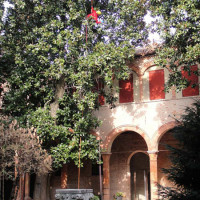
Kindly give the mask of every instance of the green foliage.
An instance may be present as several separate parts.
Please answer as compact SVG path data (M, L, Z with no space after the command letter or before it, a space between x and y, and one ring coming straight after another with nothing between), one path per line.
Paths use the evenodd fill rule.
M170 153L170 159L172 163L172 167L163 170L167 175L168 179L175 184L175 188L169 188L161 187L160 195L163 200L167 199L168 200L179 200L177 199L186 200L190 199L194 200L198 200L200 197L199 185L200 183L200 161L199 163L200 157L200 122L199 124L200 116L200 101L196 101L192 107L186 108L185 113L182 117L179 125L175 127L172 131L173 131L174 135L178 142L178 147L169 147Z
M100 198L98 196L94 195L94 197L89 200L99 200Z
M86 17L90 12L91 8L91 2L83 0L70 0L66 1L60 0L13 0L9 2L15 6L9 9L7 20L1 24L0 37L1 52L0 67L0 83L4 86L4 90L2 111L4 115L8 115L14 117L22 126L27 127L34 126L43 142L43 146L51 153L54 159L54 165L58 167L73 160L77 165L78 161L79 142L81 137L82 142L81 147L81 159L96 159L98 156L98 142L89 132L99 126L100 122L93 116L93 111L99 108L98 96L101 92L106 98L108 103L113 107L116 99L113 94L113 79L127 78L129 73L127 63L133 59L135 46L142 42L147 37L147 32L144 27L143 17L146 13L146 1L129 0L125 1L117 0L110 1L106 0L98 0L94 1L94 7L102 11L100 18L104 19L104 23L98 25L92 20L87 20ZM100 90L96 87L100 79L105 87ZM1 6L0 19L3 14ZM86 28L87 30L87 43L86 40Z
M156 22L151 25L153 25L152 29L160 34L163 40L162 48L161 46L157 51L158 57L157 64L164 67L169 67L172 72L169 80L167 90L173 86L177 86L177 90L181 90L181 89L186 87L188 83L186 80L184 80L180 72L180 66L185 66L184 70L190 71L190 66L200 62L200 39L199 34L200 26L199 22L200 18L200 2L197 0L175 0L171 1L167 0L150 0L150 8L153 15L159 17ZM195 72L198 74L200 72Z
M118 192L114 195L116 199L118 197L123 197L124 195L124 193L122 192Z

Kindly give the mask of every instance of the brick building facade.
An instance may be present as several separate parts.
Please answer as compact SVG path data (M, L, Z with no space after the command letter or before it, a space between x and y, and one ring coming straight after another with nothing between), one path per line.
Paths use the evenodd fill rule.
M154 65L154 56L150 53L145 53L145 55L139 54L136 60L130 67L132 70L129 80L116 82L115 84L120 87L120 91L115 94L119 99L114 109L110 109L106 104L106 99L103 100L104 104L99 111L96 111L95 114L103 123L94 133L97 137L101 139L102 156L103 162L103 171L102 175L103 193L104 200L113 200L113 195L117 192L123 192L125 195L124 200L153 200L157 199L157 183L167 186L171 184L160 169L170 166L170 162L168 158L169 152L165 149L165 144L176 145L176 142L170 132L170 131L176 124L175 118L179 118L183 113L186 106L190 106L195 99L199 98L199 87L192 88L190 87L182 91L178 92L172 89L169 93L164 93L164 83L166 83L169 75L169 70ZM72 188L77 188L77 177L78 171L72 163L63 167L60 174L56 173L52 174L50 185L51 199L54 199L55 189L63 187ZM95 173L95 166L90 162L86 162L83 169L81 167L81 177L80 188L92 188L97 196L100 192L100 187L98 169ZM193 74L189 78L187 74L182 74L186 77L190 79L194 82L199 82L200 78ZM200 65L196 65L191 68L198 69Z

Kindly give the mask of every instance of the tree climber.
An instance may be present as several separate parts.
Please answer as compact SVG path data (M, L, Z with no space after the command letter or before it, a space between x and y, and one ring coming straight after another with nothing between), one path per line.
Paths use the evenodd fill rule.
M97 24L100 24L102 22L98 20L98 16L101 15L101 11L97 11L93 9L95 8L91 7L92 12L90 13L92 14L89 14L88 13L87 18L91 18L95 20Z

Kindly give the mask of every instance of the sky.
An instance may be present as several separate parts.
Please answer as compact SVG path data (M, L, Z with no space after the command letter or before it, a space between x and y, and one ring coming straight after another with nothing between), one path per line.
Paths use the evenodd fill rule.
M162 41L158 33L155 33L149 32L149 37L150 43L155 43L153 42L158 43L162 43ZM148 11L144 18L144 22L145 21L147 26L153 21L157 20L156 19L152 17L150 12Z
M8 7L15 7L7 1L4 1L4 9L5 7L3 18L3 22L6 18Z

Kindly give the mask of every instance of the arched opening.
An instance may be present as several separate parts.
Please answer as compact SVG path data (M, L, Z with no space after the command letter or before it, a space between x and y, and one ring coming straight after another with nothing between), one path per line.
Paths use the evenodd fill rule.
M167 169L167 168L171 167L171 162L169 158L170 154L170 152L167 148L167 145L174 146L172 147L176 146L177 142L173 136L172 132L169 129L169 131L165 133L162 137L159 142L158 149L158 183L163 186L172 186L172 184L167 178L166 173L165 175L162 171L163 168Z
M142 152L137 152L139 153L134 154L131 159L130 162L131 181L131 200L150 200L150 174L149 157L148 155Z
M111 197L118 192L122 192L126 195L126 199L131 199L132 193L131 187L132 187L131 173L130 166L131 168L130 162L131 158L135 151L136 152L145 152L141 154L143 154L146 156L147 149L148 151L147 145L143 137L137 133L133 131L126 131L117 136L113 142L111 150L110 165L110 191ZM144 181L144 177L143 175L143 179ZM149 159L148 162L149 164Z

